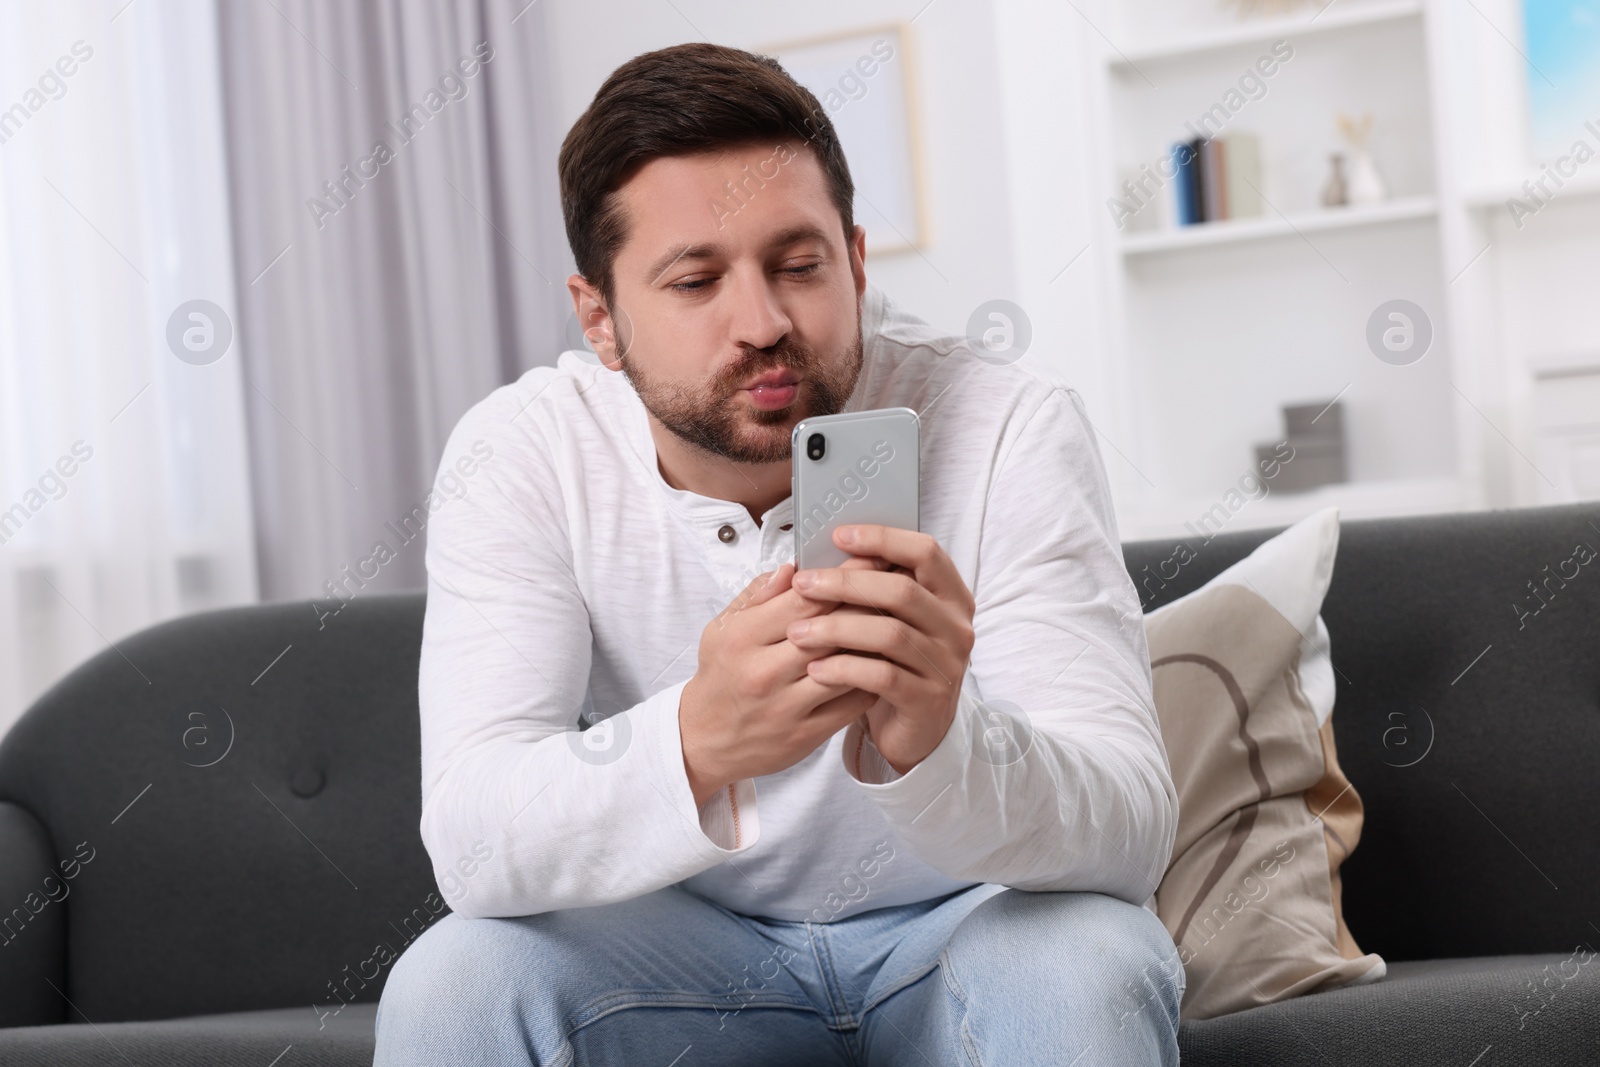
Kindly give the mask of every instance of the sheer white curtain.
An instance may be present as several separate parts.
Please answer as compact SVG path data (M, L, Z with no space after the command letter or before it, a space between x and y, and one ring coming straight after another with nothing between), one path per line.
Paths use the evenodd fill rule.
M66 669L141 627L185 611L255 599L256 585L236 315L214 9L209 2L58 3L0 0L0 731Z
M566 348L564 278L570 269L556 190L544 6L520 0L376 0L355 4L302 0L86 0L70 3L0 0L0 731L65 670L138 629L178 613L258 599L325 596L325 585L428 494L446 434L464 409L497 385ZM420 539L384 568L373 590L421 585Z

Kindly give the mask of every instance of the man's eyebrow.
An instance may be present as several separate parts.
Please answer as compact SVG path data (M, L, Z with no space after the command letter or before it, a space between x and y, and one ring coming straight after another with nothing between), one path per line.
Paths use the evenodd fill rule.
M712 258L724 252L723 246L713 241L683 245L669 251L655 261L648 270L652 286L680 260ZM826 231L812 224L801 224L782 231L771 242L771 248L782 248L808 240L819 240L827 242L829 235Z

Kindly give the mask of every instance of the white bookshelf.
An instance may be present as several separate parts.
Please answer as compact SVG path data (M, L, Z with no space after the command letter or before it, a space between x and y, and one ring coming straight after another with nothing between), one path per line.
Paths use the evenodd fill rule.
M1138 67L1264 44L1290 36L1298 40L1400 20L1421 18L1424 6L1421 0L1370 0L1353 5L1335 2L1289 15L1242 20L1233 25L1197 31L1181 37L1140 44L1128 49L1113 48L1106 61L1114 68Z
M1343 399L1350 482L1296 494L1275 490L1232 517L1234 527L1283 524L1331 503L1353 517L1600 499L1600 317L1591 312L1600 277L1600 159L1586 164L1532 220L1514 220L1505 204L1550 161L1532 158L1521 0L1342 0L1245 21L1218 0L993 0L1001 68L1005 200L1013 217L1014 295L1033 320L1037 357L1080 389L1094 423L1124 537L1173 535L1217 503L1254 467L1254 446L1281 440L1280 406ZM1260 138L1266 214L1179 229L1164 189L1157 210L1120 229L1107 206L1125 181L1196 135L1187 128L1279 39L1293 43L1294 55L1244 108L1231 108L1230 129ZM1391 193L1380 205L1323 210L1319 202L1329 152L1340 148L1333 113L1376 113L1373 152ZM1405 367L1382 362L1366 346L1371 313L1391 299L1413 300L1430 316L1435 339L1425 357ZM1600 116L1600 92L1580 110Z
M1318 209L1289 216L1273 214L1257 218L1228 220L1128 235L1122 238L1121 249L1124 256L1137 256L1240 242L1299 237L1311 233L1431 219L1437 215L1437 200L1431 196L1411 196L1373 205Z
M1239 19L1217 5L1179 0L1121 0L1084 9L1098 31L1083 38L1095 56L1085 97L1096 125L1092 154L1103 205L1131 172L1194 135L1186 127L1278 41L1289 41L1295 52L1223 130L1254 133L1262 146L1264 215L1176 227L1170 206L1122 231L1104 209L1093 222L1106 288L1107 345L1099 373L1117 399L1102 422L1123 537L1179 535L1253 468L1255 445L1282 439L1281 406L1342 398L1350 481L1299 493L1272 491L1232 517L1232 527L1282 525L1331 503L1350 519L1534 502L1507 438L1537 450L1531 431L1519 430L1516 389L1508 387L1493 307L1499 267L1490 253L1498 208L1519 189L1521 178L1471 161L1485 137L1482 96L1506 91L1508 65L1489 71L1462 38L1484 48L1478 11L1456 11L1442 0L1345 0L1273 17ZM1371 147L1390 196L1378 205L1323 208L1319 201L1329 153L1343 150L1333 117L1340 112L1377 116ZM1408 299L1428 310L1435 336L1426 357L1407 367L1384 363L1366 347L1366 323L1379 304ZM1595 203L1599 178L1561 193L1566 204ZM1481 0L1480 7L1503 22L1512 0ZM1459 89L1481 81L1473 99Z

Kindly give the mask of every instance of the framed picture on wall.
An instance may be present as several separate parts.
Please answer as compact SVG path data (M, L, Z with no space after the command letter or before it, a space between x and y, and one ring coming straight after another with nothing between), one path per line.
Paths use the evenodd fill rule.
M855 187L854 220L865 227L868 255L922 247L927 237L910 27L901 22L772 45L756 50L776 58L795 80L815 94L841 139Z

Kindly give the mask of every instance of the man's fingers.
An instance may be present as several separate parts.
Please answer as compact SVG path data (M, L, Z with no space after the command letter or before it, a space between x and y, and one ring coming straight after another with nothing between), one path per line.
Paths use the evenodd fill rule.
M776 569L756 578L748 588L753 590L754 603L763 603L787 590L790 586L795 569L793 563L783 563Z
M915 575L917 581L936 596L952 595L956 589L965 591L966 586L954 564L935 538L928 534L875 524L855 524L837 527L832 534L836 546L856 556L876 557Z
M807 621L806 632L798 637L794 631L799 627L791 624L790 641L801 649L812 653L809 659L819 659L841 650L891 660L917 676L946 680L947 667L941 667L937 661L945 656L938 643L896 618L841 607L835 612Z
M843 693L821 702L807 715L806 726L814 747L823 743L834 734L859 718L877 703L878 695L858 689L846 689Z
M815 659L842 651L841 647L830 645L825 641L813 640L797 641L792 639L778 642L797 672L803 672L806 664ZM872 609L849 604L833 604L819 603L813 606L822 607L823 611L791 617L790 626L795 622L807 619L821 619L839 615L858 615L882 618L882 614ZM868 655L872 653L862 652L859 654ZM786 629L784 636L789 636Z
M790 590L795 569L791 563L784 563L774 570L756 576L728 605L721 614L725 620L741 612L761 605Z
M817 598L802 597L793 588L793 577L797 572L794 563L783 563L773 574L773 582L762 587L760 596L752 599L746 607L772 606L739 620L739 625L748 627L746 632L760 644L769 644L782 640L784 625L796 618L805 618L824 613L834 608L835 604L823 603ZM840 569L869 571L888 567L883 561L853 557L841 565Z
M725 625L731 625L757 644L768 645L783 640L786 625L797 618L806 618L832 611L836 605L815 597L803 597L792 588L796 567L792 562L785 562L773 571L756 577L729 605L720 616ZM840 570L871 572L880 571L889 565L884 561L870 558L853 557L840 566Z
M840 565L840 569L859 569L888 570L892 565L886 560L873 556L853 555Z
M828 685L849 686L880 696L892 705L907 706L929 685L928 681L887 659L863 657L846 653L839 653L813 662L808 669L814 679Z
M834 603L855 605L893 616L929 634L941 634L950 628L950 609L910 574L881 571L850 572L839 568L821 568L807 571L798 576L795 592L805 598Z

